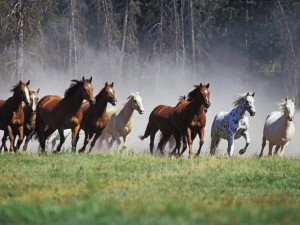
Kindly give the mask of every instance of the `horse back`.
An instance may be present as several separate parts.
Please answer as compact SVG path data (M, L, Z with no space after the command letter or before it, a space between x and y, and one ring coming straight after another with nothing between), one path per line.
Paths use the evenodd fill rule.
M155 107L151 113L149 117L149 125L155 127L157 127L160 131L164 133L173 134L174 128L173 124L172 123L172 116L174 108L174 107L164 105L160 105L156 107Z

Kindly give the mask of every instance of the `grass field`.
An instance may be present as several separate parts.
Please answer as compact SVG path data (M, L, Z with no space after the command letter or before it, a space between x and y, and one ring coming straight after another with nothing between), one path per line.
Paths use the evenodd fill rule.
M14 155L10 154L0 154L0 224L65 224L156 224L279 224L300 224L300 158L283 159L279 158L234 158L212 157L206 156L191 160L154 157L144 154L133 154L128 156L120 154L105 154L89 155L63 154L42 156L20 153Z

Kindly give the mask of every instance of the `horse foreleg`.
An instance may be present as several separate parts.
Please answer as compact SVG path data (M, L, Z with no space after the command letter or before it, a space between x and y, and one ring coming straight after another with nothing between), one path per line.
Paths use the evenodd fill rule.
M263 152L266 144L266 140L265 136L263 136L262 141L262 146L261 151L259 155L259 157L262 157L263 156Z
M14 141L15 139L11 126L8 125L7 128L8 133L10 141L10 152L14 152Z
M32 131L29 133L30 134L26 136L25 141L23 148L24 152L25 151L27 150L28 144L32 137L34 133L34 131Z
M76 151L77 137L79 136L80 126L80 124L78 125L74 128L72 130L72 139L71 144L72 148L71 150L74 154Z
M23 125L18 127L18 132L19 138L17 142L17 144L15 150L18 150L20 147L23 141L24 137L24 127Z
M90 146L89 153L90 153L93 147L94 147L97 140L100 136L101 136L102 132L97 132L94 137L92 141Z
M3 147L4 147L4 152L7 152L8 150L6 145L6 141L8 136L8 131L5 129L2 140L2 144L0 148L0 152L1 152Z
M189 147L189 157L190 159L193 155L192 146L193 142L191 136L191 130L192 129L188 128L185 136L186 136L187 143Z
M227 154L228 152L229 157L232 157L233 156L234 144L234 134L230 134L228 141Z
M174 137L176 141L176 145L171 153L169 153L170 156L174 156L172 155L176 154L176 149L178 153L177 152L178 156L180 152L181 140L181 133L179 132L175 132L174 135Z
M239 152L239 154L244 154L246 152L248 145L249 147L250 141L249 132L245 131L247 132L242 133L242 135L246 141L246 144L243 150L242 148Z
M278 155L278 151L280 148L280 146L282 151L283 146L281 147L280 145L276 145L274 152L274 155Z
M199 138L199 146L198 150L196 154L196 156L199 156L203 145L204 143L204 136L205 130L203 126L201 129L200 127L200 130L198 134ZM194 140L195 136L193 137L192 135L192 140Z
M82 148L78 150L79 153L84 152L88 143L89 143L90 135L90 134L89 130L87 130L83 133L85 134L84 138L84 142Z
M216 135L211 135L211 139L210 152L211 155L215 155L217 149L220 142L220 137Z

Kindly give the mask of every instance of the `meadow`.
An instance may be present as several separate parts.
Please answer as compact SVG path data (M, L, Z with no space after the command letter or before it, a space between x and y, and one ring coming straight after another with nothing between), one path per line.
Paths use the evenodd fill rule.
M110 154L70 154L63 153L55 155L50 154L41 156L35 154L18 153L16 154L0 154L0 224L65 224L150 224L259 224L300 224L300 158L291 158L265 157L261 159L250 157L235 157L231 158L219 156L214 157L204 156L190 160L151 156L147 154L132 154L128 155L116 153Z

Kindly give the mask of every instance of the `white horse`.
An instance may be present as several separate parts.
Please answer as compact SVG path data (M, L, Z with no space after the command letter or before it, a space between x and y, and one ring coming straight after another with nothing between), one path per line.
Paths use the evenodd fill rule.
M274 154L278 154L278 150L280 149L279 155L282 156L284 155L284 152L290 141L294 137L295 131L295 127L292 121L295 113L295 97L291 100L286 98L287 99L283 100L278 104L280 111L275 111L269 114L266 119L264 126L262 142L262 148L259 157L263 156L263 151L266 144L266 140L270 141L269 142L269 151L268 155L272 157L272 149L275 144L276 146Z
M246 144L244 148L239 151L240 154L244 154L250 142L249 131L248 133L249 124L249 120L246 114L247 110L249 112L250 116L254 116L256 112L254 104L254 93L252 94L248 93L240 96L233 102L234 108L229 112L219 112L215 117L212 125L211 132L211 139L210 154L214 155L221 139L226 139L228 142L228 146L227 151L229 156L233 156L234 144L234 139L240 138L241 136L245 138Z
M144 109L141 96L137 91L130 93L128 100L122 107L118 108L112 107L107 110L108 115L109 119L108 123L99 139L99 149L101 149L102 141L105 140L110 150L115 140L117 142L118 148L121 143L121 136L124 142L122 148L123 149L127 149L128 140L128 136L132 129L133 125L133 118L132 118L134 110L138 110L139 114L144 114ZM110 136L111 138L110 143L109 140Z

